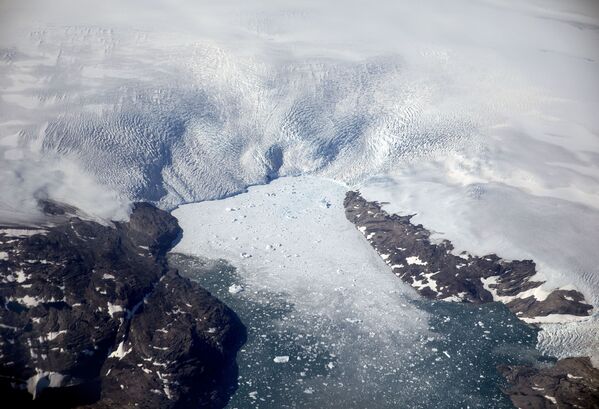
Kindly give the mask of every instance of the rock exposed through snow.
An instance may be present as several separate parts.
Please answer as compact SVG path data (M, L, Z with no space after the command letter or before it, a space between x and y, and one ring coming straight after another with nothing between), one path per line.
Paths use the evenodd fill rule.
M494 254L475 256L467 254L453 255L454 246L446 239L437 244L430 240L431 232L422 226L411 223L412 216L404 216L386 213L378 202L368 202L358 192L350 191L346 196L344 203L347 218L353 223L392 270L395 275L411 285L423 296L433 299L479 303L498 301L502 302L520 318L533 322L540 317L553 316L560 316L567 320L572 318L589 316L592 306L586 303L582 294L576 290L566 289L558 289L548 292L541 288L543 281L535 281L536 267L532 260L504 260Z
M236 352L245 339L245 328L232 311L206 291L168 268L165 255L181 231L174 216L147 204L137 203L128 221L105 225L71 216L53 220L54 224L42 230L26 230L32 234L13 234L10 229L0 230L0 252L7 254L0 259L0 301L4 307L0 311L0 390L6 399L21 406L44 407L55 405L62 407L119 408L148 407L175 408L213 408L225 405L236 384ZM61 205L52 204L53 216Z

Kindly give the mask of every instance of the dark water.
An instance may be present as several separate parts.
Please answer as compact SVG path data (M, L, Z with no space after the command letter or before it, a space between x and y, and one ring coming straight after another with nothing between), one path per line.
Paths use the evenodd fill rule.
M505 382L495 367L500 364L518 364L544 360L535 349L537 331L521 322L502 304L496 303L479 306L457 303L417 301L416 306L430 314L429 322L431 334L424 335L413 345L356 342L352 356L337 357L329 346L344 342L343 349L352 351L352 339L364 336L332 323L326 331L310 331L310 323L320 318L311 316L298 317L293 305L287 302L281 293L229 293L228 286L242 282L235 269L224 261L215 261L173 254L169 257L171 265L179 269L181 274L195 280L236 311L248 329L248 340L238 356L239 372L239 387L228 407L241 409L246 408L512 408L511 401L500 391ZM377 356L379 351L363 351L364 346L380 349L381 362L362 362L359 356ZM277 363L272 359L282 352L291 359L286 363ZM297 322L306 324L299 329Z

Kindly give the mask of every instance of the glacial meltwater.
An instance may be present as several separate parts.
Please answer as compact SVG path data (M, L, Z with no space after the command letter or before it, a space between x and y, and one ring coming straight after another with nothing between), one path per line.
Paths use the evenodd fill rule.
M499 388L506 383L496 369L498 365L546 361L535 349L537 331L518 320L503 304L495 303L480 306L460 303L439 302L417 299L407 302L427 313L429 332L416 334L416 342L406 343L404 336L398 335L395 342L387 335L379 340L379 334L362 330L359 320L334 321L321 314L312 315L297 310L284 293L254 291L246 287L237 270L224 260L211 260L174 253L169 258L171 266L178 268L181 274L196 281L232 308L247 326L248 340L238 355L239 387L229 403L228 408L441 408L512 408L512 404Z

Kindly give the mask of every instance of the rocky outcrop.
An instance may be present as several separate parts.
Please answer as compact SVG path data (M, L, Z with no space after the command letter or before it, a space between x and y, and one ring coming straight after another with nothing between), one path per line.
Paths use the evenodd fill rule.
M181 232L176 220L167 213L147 204L135 204L129 222L116 222L106 225L76 217L76 209L50 202L43 202L39 205L53 223L42 228L0 228L0 352L0 388L4 398L25 407L38 406L108 408L116 407L205 408L223 407L234 389L236 380L235 354L245 339L245 328L234 313L206 291L167 267L166 253Z
M503 390L509 395L515 406L519 408L541 409L548 408L599 408L599 369L592 366L589 358L567 358L558 361L555 365L537 368L525 366L503 366L499 368L511 385Z
M543 282L535 280L536 269L533 260L504 260L493 254L478 257L467 254L454 255L454 246L448 241L432 242L430 238L431 233L421 225L410 223L412 217L386 213L378 202L368 202L357 192L349 191L344 202L346 216L360 231L397 276L417 290L423 296L433 299L478 303L501 301L522 320L529 321L555 314L579 316L588 316L592 308L579 291L558 289L546 294L538 291ZM599 370L592 366L589 358L567 358L543 367L521 366L500 366L499 370L511 384L504 390L517 408L599 408Z
M544 282L535 280L536 271L535 264L532 260L504 260L493 254L478 257L467 254L455 255L453 245L448 241L433 242L430 238L431 233L420 224L416 225L411 222L412 217L386 213L378 202L368 202L357 192L349 191L346 196L344 203L347 218L363 233L369 242L390 267L395 275L411 285L423 296L433 299L479 303L498 301L502 302L519 317L526 320L557 314L580 316L587 316L593 307L586 303L582 294L578 291L557 289L548 294L541 292L539 288Z

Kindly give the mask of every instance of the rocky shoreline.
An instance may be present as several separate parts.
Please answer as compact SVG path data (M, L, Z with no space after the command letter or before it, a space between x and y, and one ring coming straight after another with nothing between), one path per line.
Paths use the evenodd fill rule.
M435 244L430 240L431 233L421 225L411 223L412 216L402 216L385 212L379 202L367 202L358 192L349 191L346 196L344 203L347 218L356 225L371 245L391 268L394 274L415 288L422 296L432 299L478 303L501 301L520 318L526 321L555 314L582 317L589 316L592 306L584 302L584 297L579 291L558 289L548 294L539 291L543 281L535 281L536 269L533 260L504 260L493 254L478 256L467 254L455 255L453 246L447 239Z
M116 222L108 226L76 216L76 209L50 202L42 202L41 207L49 219L44 227L0 227L0 300L4 307L0 312L0 388L5 399L25 407L42 407L60 403L60 407L119 408L148 407L175 408L222 408L236 388L237 369L235 361L236 353L245 340L246 330L235 313L205 290L168 267L165 255L181 232L176 219L166 212L144 203L135 203L129 222Z
M502 366L498 368L511 385L503 390L509 395L514 405L519 408L531 408L535 409L550 408L599 408L599 370L592 365L590 359L586 357L560 359L555 365L542 367L518 366Z
M493 254L481 256L466 254L455 255L453 245L448 241L434 242L430 240L431 232L422 226L411 223L411 215L404 216L386 213L379 202L366 200L356 190L346 193L344 204L347 219L352 222L391 269L396 276L412 286L419 294L427 298L448 301L475 303L502 302L519 318L526 322L536 322L544 317L572 318L588 316L592 309L579 291L559 289L547 293L540 291L541 281L535 280L536 270L533 260L504 260ZM500 371L512 385L503 391L508 394L516 407L537 408L573 407L586 408L599 408L599 370L591 365L589 358L567 358L558 361L555 365L543 367L500 367Z

